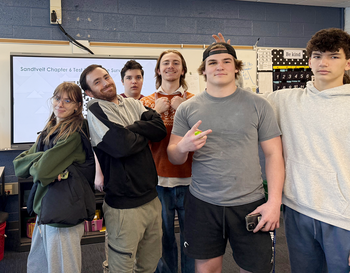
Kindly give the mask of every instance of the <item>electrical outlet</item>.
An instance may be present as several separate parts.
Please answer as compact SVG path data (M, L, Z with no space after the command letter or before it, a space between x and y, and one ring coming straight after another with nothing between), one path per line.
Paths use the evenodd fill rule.
M5 183L5 194L8 195L13 195L18 194L18 183L16 182L12 183ZM2 187L0 187L1 189L2 192Z
M58 24L56 23L62 24L62 15L61 4L61 0L50 0L50 24Z

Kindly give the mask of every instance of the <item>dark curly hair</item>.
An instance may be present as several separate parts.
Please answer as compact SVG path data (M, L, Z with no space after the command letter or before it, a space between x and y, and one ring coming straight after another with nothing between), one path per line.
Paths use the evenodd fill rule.
M350 59L350 35L346 32L340 29L334 28L325 29L321 30L314 34L310 40L307 44L306 50L309 57L311 57L312 52L314 51L327 52L325 51L333 52L337 52L342 48L345 53L346 59Z

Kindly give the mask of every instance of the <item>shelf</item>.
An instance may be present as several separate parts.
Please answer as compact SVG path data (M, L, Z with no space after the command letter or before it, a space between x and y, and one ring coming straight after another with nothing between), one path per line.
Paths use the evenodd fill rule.
M84 233L83 237L81 241L81 245L89 244L94 243L100 243L105 241L105 232L95 231L93 232L84 232Z
M18 251L22 252L25 251L30 251L31 241L31 239L27 237L21 237L20 240L20 242L18 247Z

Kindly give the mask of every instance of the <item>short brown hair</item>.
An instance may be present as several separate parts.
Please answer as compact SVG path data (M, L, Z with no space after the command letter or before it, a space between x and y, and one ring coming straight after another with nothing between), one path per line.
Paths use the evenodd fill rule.
M140 70L141 72L142 78L144 75L144 71L142 65L134 60L128 60L130 61L126 62L120 73L121 73L121 79L123 83L124 81L125 73L129 70Z
M105 68L100 65L93 64L91 65L84 69L85 70L81 73L79 82L81 87L84 91L89 90L91 90L89 86L86 81L86 79L87 75L93 71L97 68L101 68L104 69L109 75L109 72Z
M240 76L240 71L243 70L243 62L240 60L238 60L233 57L235 65L235 67L238 71L239 72L235 73L235 79L238 79L239 74ZM206 60L202 61L197 71L200 74L198 75L203 75L203 73L206 67L205 64ZM227 48L222 45L219 44L214 46L213 45L212 50L214 50L220 48ZM204 77L204 78L206 82L207 78L205 74Z
M306 50L310 59L313 51L317 51L324 52L328 51L331 52L337 52L342 48L345 53L346 59L350 59L350 35L346 32L340 29L334 28L330 28L328 29L323 29L314 34L307 44Z
M188 88L187 84L185 80L185 76L187 72L187 67L186 62L184 58L180 52L176 50L167 50L163 52L162 52L159 57L156 64L155 71L156 85L156 89L157 89L161 86L162 82L162 78L161 75L158 74L158 71L160 67L160 63L163 56L169 53L173 53L177 54L180 58L181 60L184 73L180 77L180 86L182 86L184 90L187 90Z

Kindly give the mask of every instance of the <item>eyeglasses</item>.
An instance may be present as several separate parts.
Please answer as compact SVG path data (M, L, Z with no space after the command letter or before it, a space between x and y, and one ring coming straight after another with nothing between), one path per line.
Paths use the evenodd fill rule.
M60 97L56 96L55 95L52 99L53 102L57 104L59 104L61 101L63 105L70 105L74 103L75 103L75 102L69 99L63 99Z

